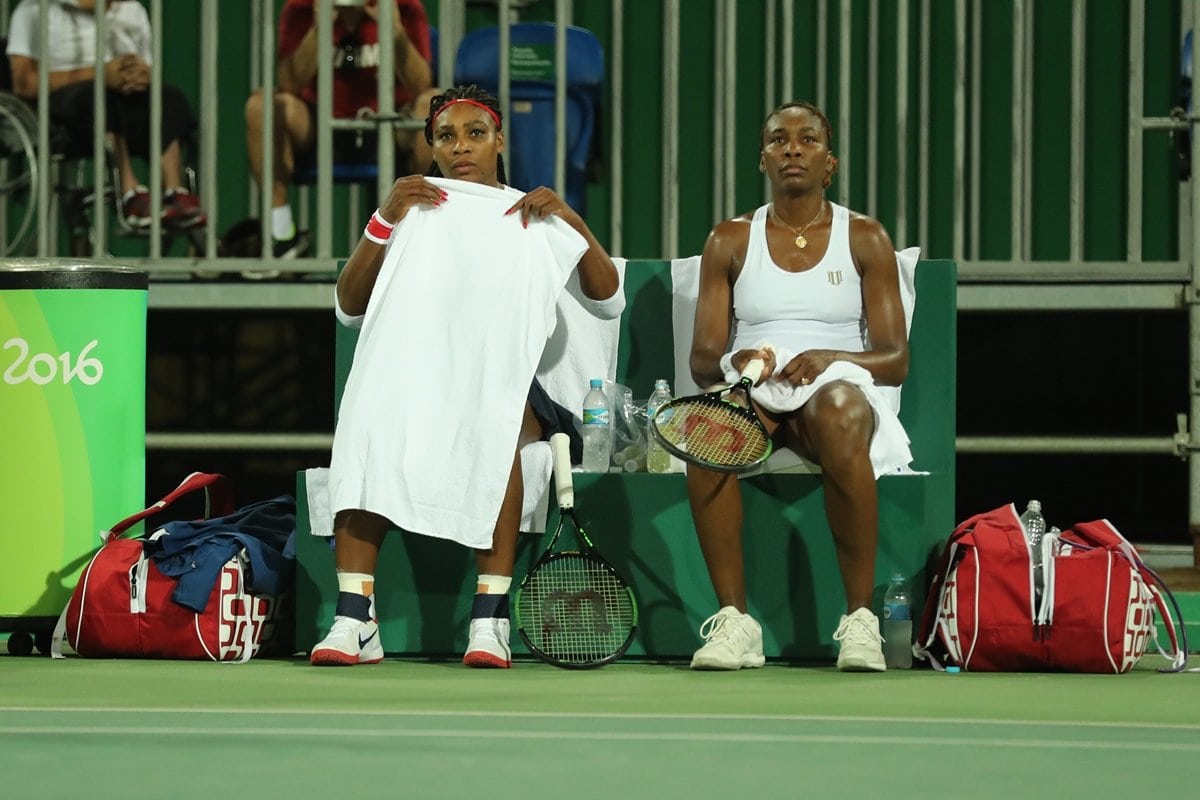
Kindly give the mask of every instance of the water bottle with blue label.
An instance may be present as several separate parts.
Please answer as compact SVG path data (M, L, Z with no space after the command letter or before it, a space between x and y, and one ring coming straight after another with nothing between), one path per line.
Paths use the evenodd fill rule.
M603 389L603 379L596 378L590 380L590 388L584 399L582 412L583 462L582 467L585 472L609 472L612 445L611 424L612 418L608 401Z
M912 665L912 599L905 577L897 572L892 577L884 598L884 609L883 630L885 663L888 669L909 669Z

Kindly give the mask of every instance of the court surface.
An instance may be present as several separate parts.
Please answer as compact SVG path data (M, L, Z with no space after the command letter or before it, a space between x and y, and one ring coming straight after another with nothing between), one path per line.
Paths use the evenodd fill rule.
M1158 657L1148 657L1129 675L943 674L924 669L875 675L840 674L834 668L775 665L733 673L697 673L680 664L618 663L596 671L570 671L525 661L508 671L470 670L456 663L386 660L380 665L316 669L300 659L231 664L0 656L0 770L6 798L423 798L818 798L1055 797L1195 796L1200 779L1200 674L1157 675Z

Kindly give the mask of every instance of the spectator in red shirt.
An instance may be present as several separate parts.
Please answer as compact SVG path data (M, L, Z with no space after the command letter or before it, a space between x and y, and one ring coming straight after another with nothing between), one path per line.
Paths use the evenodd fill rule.
M296 229L287 190L294 171L315 161L318 54L323 49L334 59L333 82L333 111L336 118L354 118L362 108L376 109L379 48L377 0L333 0L333 48L318 48L314 0L287 0L280 15L276 89L274 109L275 143L272 197L271 231L275 258L292 258L304 255L310 247L307 234ZM393 27L396 110L420 120L427 114L429 99L438 92L432 86L430 35L426 13L420 0L394 0ZM334 131L334 160L338 162L374 162L377 151L375 132ZM423 172L431 161L431 151L416 128L396 132L397 172ZM247 146L251 170L261 186L263 155L262 149L263 111L261 91L256 91L246 102Z

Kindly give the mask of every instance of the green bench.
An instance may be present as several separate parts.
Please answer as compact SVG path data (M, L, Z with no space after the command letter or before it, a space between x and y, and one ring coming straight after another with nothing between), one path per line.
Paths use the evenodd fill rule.
M876 613L890 575L896 571L910 578L917 611L924 599L925 567L954 526L955 451L956 267L952 261L923 261L916 271L917 299L910 337L911 362L900 415L912 442L913 470L924 474L885 476L879 480L880 536L876 582ZM576 509L600 548L633 585L640 604L640 630L628 655L659 659L687 659L699 644L698 625L718 609L691 523L683 474L575 474ZM820 477L811 474L777 473L742 479L746 515L745 550L750 612L763 623L765 655L792 661L833 661L837 652L832 637L845 602L824 510ZM377 570L377 608L383 644L390 655L457 658L464 649L475 580L473 554L460 546L425 536L393 531L385 543ZM629 261L625 280L627 307L622 317L617 380L647 396L656 378L673 376L670 262ZM307 650L321 638L332 619L337 591L332 552L325 538L309 535L304 473L298 474L298 573L296 647ZM543 535L523 534L512 591L545 545ZM353 353L355 333L338 326L337 389L340 395ZM514 654L528 652L514 633Z

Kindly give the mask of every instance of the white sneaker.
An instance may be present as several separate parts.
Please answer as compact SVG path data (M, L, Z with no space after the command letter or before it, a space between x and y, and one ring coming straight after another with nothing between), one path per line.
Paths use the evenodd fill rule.
M380 639L378 624L374 621L362 621L348 616L335 616L334 622L327 636L310 651L310 663L314 665L329 666L341 666L378 663L383 660L384 652Z
M465 665L479 668L501 668L506 669L511 667L510 630L510 620L506 618L488 618L471 619L468 646L462 661Z
M883 638L880 633L878 618L867 608L859 608L851 614L842 616L838 628L832 638L841 645L837 663L838 669L844 671L886 671L886 665L882 649Z
M694 654L691 664L691 669L731 670L762 667L764 662L761 625L749 615L741 613L734 606L725 606L701 625L700 634L707 642Z

